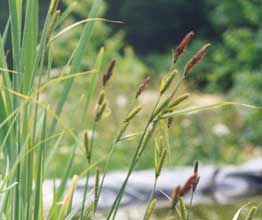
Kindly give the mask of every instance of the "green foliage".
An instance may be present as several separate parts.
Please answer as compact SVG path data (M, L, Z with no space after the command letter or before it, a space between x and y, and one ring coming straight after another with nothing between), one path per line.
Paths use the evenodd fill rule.
M10 21L10 26L7 25L4 33L0 35L0 66L1 76L0 121L1 151L4 168L1 177L1 194L0 198L1 202L1 219L10 219L14 220L23 219L43 219L43 204L42 185L46 175L45 170L48 166L45 160L49 152L51 151L49 147L51 143L60 144L60 139L65 133L70 136L76 143L72 150L65 173L54 197L55 198L51 207L49 219L65 219L65 217L70 211L70 203L78 177L73 178L72 187L66 192L66 183L68 178L72 176L72 166L78 139L70 129L64 127L60 132L56 133L56 123L61 124L60 115L69 92L73 83L73 78L79 76L87 75L91 73L95 74L95 71L78 73L81 69L80 65L83 58L85 47L85 43L89 40L92 33L94 22L85 23L78 45L74 48L74 52L71 59L68 63L70 67L67 74L62 71L61 75L54 78L50 77L52 65L52 58L50 38L54 27L57 21L54 17L58 15L55 0L51 1L50 8L46 14L43 27L39 27L39 2L28 0L25 2L11 0L8 1ZM66 80L66 82L63 86L64 93L58 99L57 109L56 113L50 105L43 103L40 99L40 95L51 84ZM6 33L10 33L12 46L12 67L7 64L6 49L7 44L6 37ZM96 17L97 11L100 5L100 0L95 0L90 10L89 17ZM64 204L58 204L57 201L63 200ZM52 153L48 159L50 161L54 154ZM44 75L43 71L49 74Z
M242 73L248 74L251 78L253 73L261 70L262 66L260 57L262 56L262 40L261 21L262 17L261 12L261 4L255 1L236 0L238 1L218 1L214 4L214 8L209 15L213 23L212 26L216 28L218 35L221 40L219 41L215 38L210 38L210 41L213 42L213 48L211 56L205 61L200 71L200 75L193 76L195 80L198 81L205 79L206 83L206 87L213 91L219 91L226 92L233 88L237 83L237 76ZM209 63L209 69L204 67Z
M59 66L60 65L64 65L71 55L75 47L77 46L84 24L74 28L65 34L55 41L56 47L52 50L55 64ZM94 33L92 37L90 42L86 42L85 49L84 54L85 52L85 59L83 59L82 65L90 67L94 63L96 51L103 46L103 42L108 38L109 33L109 29L106 25L101 22L97 22L94 28ZM57 31L61 30L66 27L80 20L84 20L86 18L86 14L90 9L94 1L77 1L77 2L69 0L64 0L63 3L71 9L69 14L65 18L65 23L64 21ZM97 17L101 17L105 10L105 6L101 1L101 6L98 13ZM114 50L115 48L111 48Z
M240 72L236 77L236 82L234 87L231 92L233 97L239 97L247 102L260 106L262 105L262 91L261 93L262 83L261 76L262 72L256 71L251 72ZM251 143L259 145L261 143L262 135L262 127L261 123L257 123L262 117L262 110L252 111L253 112L246 111L242 111L241 113L243 120L242 134L241 136L244 141L250 141Z
M102 68L105 69L107 63L113 59L117 60L116 70L115 71L118 76L117 81L121 86L123 82L126 82L126 76L128 78L130 87L136 85L139 80L141 80L148 71L147 67L136 55L132 47L124 44L124 32L120 31L116 33L112 33L111 29L108 21L97 21L94 27L94 33L90 42L86 42L86 48L84 52L84 58L82 61L82 69L91 68L95 61L96 57L96 51L103 47L104 49L104 59L102 64ZM81 24L62 35L54 41L55 47L51 47L54 65L58 67L66 64L78 42L84 24ZM93 1L80 1L76 2L71 0L65 0L62 2L70 8L70 13L66 16L64 21L60 27L55 31L57 33L74 23L85 19L86 11L88 11ZM103 0L98 13L98 18L103 18L107 6ZM52 95L56 96L61 94L61 90L59 89ZM122 28L124 24L115 24ZM79 86L85 86L83 82ZM125 73L130 73L129 76Z
M224 45L222 45L223 50L218 54L214 53L215 68L210 80L210 88L224 89L220 85L225 84L227 80L231 81L231 86L226 87L231 90L231 94L237 98L256 105L261 106L262 102L262 95L261 91L262 81L261 74L262 64L261 60L262 54L262 38L261 21L262 17L261 10L261 5L256 1L246 1L240 0L233 3L233 5L228 1L224 2L223 7L223 11L224 19L220 21L220 25L231 27L223 33L223 39ZM243 112L243 126L241 135L244 142L250 142L254 144L259 144L261 140L262 126L255 122L261 119L261 111L257 111L251 113ZM232 9L236 7L235 3L239 6L237 11ZM216 9L221 12L221 8Z
M150 142L161 122L165 122L166 111L174 116L183 113L194 112L205 109L209 109L214 106L206 106L186 109L180 105L170 109L170 105L178 90L185 80L185 76L180 76L175 86L171 83L171 79L166 81L166 85L157 93L158 97L153 106L147 105L148 118L140 122L142 132L135 134L129 132L128 127L138 115L131 112L140 101L136 95L137 81L147 68L137 59L131 47L122 47L122 33L117 33L111 40L104 40L110 35L110 30L100 22L96 27L96 17L103 13L104 5L101 0L95 0L91 2L81 2L81 5L74 5L60 15L56 8L57 0L52 0L44 18L43 26L39 25L40 18L39 1L35 0L28 0L22 1L8 0L8 11L10 19L0 36L0 71L1 75L0 118L0 137L1 143L0 150L3 167L0 184L0 218L14 220L26 219L43 220L45 215L50 220L73 219L77 211L81 210L79 219L94 217L105 177L114 158L114 154L123 140L127 140L121 138L125 133L135 140L134 149L126 149L129 154L133 153L128 166L128 173L106 218L108 220L114 220L130 176L144 156ZM119 129L115 134L111 132L116 127L108 126L102 127L109 137L111 143L110 148L99 130L100 124L109 114L113 95L106 92L113 87L103 88L106 94L95 109L96 103L92 101L95 96L96 88L101 89L100 73L104 70L103 62L108 63L112 58L116 59L118 65L112 72L126 73L128 71L131 76L127 79L125 74L120 75L120 80L111 79L113 86L120 81L125 89L127 80L132 87L133 100L123 118L118 112L111 111L117 119L121 118ZM56 161L57 151L61 150L63 145L69 145L67 154L62 161L63 169L59 170L61 181L55 191L53 201L49 204L45 204L42 190L44 180ZM91 169L102 160L106 162L101 177L98 170L94 201L87 208L85 205ZM72 210L72 200L78 181L81 176L86 176L85 189L81 207L76 210ZM71 24L76 24L75 16L86 16L88 10L88 17L94 19L85 22L67 35L62 35L53 40L52 36L58 31L62 31ZM7 43L6 38L7 34L11 35L12 65L8 65L6 54ZM81 76L81 82L77 82L76 86L81 85L83 94L70 97L75 80ZM159 156L155 185L165 160L167 151L163 151ZM83 158L85 168L76 173L74 167ZM77 126L71 127L65 123L64 117L71 121L75 119L79 120ZM183 220L186 216L186 208L181 199L180 203ZM49 100L49 95L53 92L58 94L55 99ZM101 149L99 144L106 144L107 155ZM67 105L71 98L75 100L76 106ZM235 103L227 103L221 102L217 107ZM72 178L71 185L67 189L68 179ZM53 67L59 67L58 74L53 71ZM82 140L81 133L85 132L84 145ZM149 200L153 201L155 187ZM89 139L88 133L87 128L91 128L91 134ZM83 81L82 77L94 74ZM47 205L51 206L49 210L44 209ZM175 71L173 65L169 73ZM103 46L99 53L95 52ZM137 123L133 126L137 131ZM168 136L165 129L164 137ZM118 87L116 91L123 89ZM115 161L119 165L121 161ZM96 157L92 156L96 152Z

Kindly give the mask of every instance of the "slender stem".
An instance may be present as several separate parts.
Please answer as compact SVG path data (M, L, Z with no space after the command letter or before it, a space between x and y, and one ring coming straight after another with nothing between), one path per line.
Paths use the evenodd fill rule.
M151 203L154 197L154 196L156 189L156 188L158 177L155 177L153 188L150 194L150 195L147 206L144 216L143 220L146 220L146 216Z
M154 119L154 113L159 103L161 96L162 95L160 95L154 107L150 117L144 130L143 134L141 138L134 156L129 169L128 173L124 182L121 187L117 196L110 211L107 216L106 220L110 220L113 213L113 217L112 220L114 220L118 209L125 189L130 176L133 171L135 167L145 148L145 146L142 146L144 139L146 133L151 123ZM177 91L181 85L185 77L183 76L178 83L176 87L172 93L171 94L169 98L170 102L175 95Z
M188 220L190 219L191 210L193 201L194 193L192 189L191 195L190 202L188 210L187 219Z
M154 113L159 103L161 96L160 94L153 109L150 116L143 133L139 143L136 150L135 155L134 155L129 169L126 177L120 189L118 194L110 211L106 219L106 220L110 220L110 219L113 213L113 218L111 219L115 219L116 214L118 209L125 189L130 176L134 169L136 165L139 158L138 156L142 154L140 154L141 150L141 147L143 143L145 136L151 123L152 122Z
M172 72L173 68L174 70L174 65L173 60L170 66L169 71L170 72Z
M107 158L106 164L105 166L103 175L101 181L98 192L98 198L94 206L94 213L96 212L98 203L100 198L101 193L103 186L106 175L108 171L109 165L112 159L115 148L118 142L118 140L116 139L119 135L120 129L116 134L116 136L114 138L110 148L111 148L108 159ZM128 113L132 110L137 100L135 97L132 102L129 108ZM120 128L121 130L121 125Z
M182 76L178 83L176 87L172 93L169 98L170 98L170 100L173 98L180 87L183 82L185 78L186 77Z
M89 169L86 175L86 180L85 185L83 198L81 207L80 220L83 220L85 207L87 193L89 180L90 174L90 172ZM90 166L92 161L92 156L93 148L94 138L96 130L97 125L97 121L95 121L93 125L92 132L92 134L90 144L90 155L88 159L88 166Z

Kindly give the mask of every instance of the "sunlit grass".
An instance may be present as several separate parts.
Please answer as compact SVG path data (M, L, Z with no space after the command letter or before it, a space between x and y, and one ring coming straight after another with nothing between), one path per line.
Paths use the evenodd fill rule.
M103 136L99 133L100 123L110 112L110 98L107 85L114 71L115 61L111 62L103 77L101 73L104 56L104 48L98 52L92 69L83 70L82 62L85 57L87 45L91 42L95 22L105 20L96 18L102 0L94 0L87 19L82 22L82 32L78 43L67 62L59 70L57 75L52 76L53 58L52 50L56 48L56 40L62 35L80 22L61 31L56 35L56 30L70 12L70 8L61 14L58 8L58 0L52 0L43 25L39 27L39 2L35 0L20 1L14 0L9 0L9 16L5 30L0 37L0 70L1 74L0 119L0 148L3 160L3 172L0 184L0 218L9 220L72 219L76 216L81 220L90 218L95 216L104 180L113 160L117 161L117 165L121 164L118 158L113 158L122 141L130 141L127 137L132 137L133 148L127 168L128 172L112 206L106 215L106 220L114 220L117 213L130 176L136 170L152 138L156 143L154 158L156 176L155 185L169 151L169 139L166 119L170 120L180 114L196 112L221 107L225 105L241 105L233 102L223 102L211 105L196 107L180 105L185 100L177 98L177 92L188 76L189 72L203 57L210 45L206 45L196 53L194 57L187 63L182 74L177 71L173 63L169 71L161 82L157 97L146 109L146 119L138 126L129 127L141 109L139 97L147 87L148 81L136 86L128 103L128 107L122 115L112 113L118 120L118 126L114 126L110 133L106 147L109 153L105 155L99 149L99 145L104 145ZM60 184L54 191L52 204L45 204L44 196L42 192L43 183L55 164L57 150L61 152L63 144L68 144L66 155L63 159L63 167L57 171L61 180ZM72 200L79 178L86 178L85 189L81 207L72 208ZM88 207L85 201L89 187L89 178L97 170L97 179L94 201ZM86 80L85 91L82 95L69 97L75 79ZM82 135L76 132L77 128L69 126L63 119L63 114L72 121L76 117L82 127ZM44 95L57 86L62 90L51 103L46 100ZM11 54L12 65L8 65L6 53L7 35L10 34L12 43ZM73 169L79 158L85 160L85 167L77 172ZM183 53L189 42L182 41L176 52ZM144 219L148 217L154 194L153 188ZM70 98L77 99L73 107L65 104ZM106 134L111 122L107 121L108 126L101 130ZM94 168L101 165L101 172ZM51 206L50 210L44 209L47 205ZM68 179L72 180L68 188ZM100 94L97 98L96 91Z

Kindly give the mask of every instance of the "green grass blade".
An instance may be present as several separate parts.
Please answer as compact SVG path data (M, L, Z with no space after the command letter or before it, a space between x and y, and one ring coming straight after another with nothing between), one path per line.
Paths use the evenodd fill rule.
M4 30L3 35L3 40L4 46L6 43L6 42L9 30L10 26L10 17L9 17Z
M231 219L234 220L238 220L240 215L244 208L245 208L250 204L247 204L243 206L239 209L238 210L235 214L233 218Z
M187 114L196 113L200 111L206 110L210 110L220 108L226 106L240 106L252 109L262 109L262 107L260 106L256 106L248 104L245 104L237 102L218 102L220 103L210 104L212 105L201 106L189 108L184 109L175 111L171 113L163 115L161 118L163 119L175 116L176 115L180 115Z
M86 50L87 46L87 44L91 38L94 26L94 22L88 22L90 23L86 23L80 39L78 44L74 52L73 53L74 55L70 64L71 66L71 73L78 72L80 71L81 67L81 62ZM73 79L72 79L66 83L63 92L63 94L59 100L57 105L56 112L57 115L60 115L63 108L65 102L73 84ZM88 17L91 18L95 18L98 12L99 7L101 3L101 0L95 0L95 1L92 6L91 10ZM56 120L53 120L52 125L50 130L51 134L53 132L55 128L57 123Z
M66 190L66 185L70 176L71 176L72 172L72 168L73 162L75 155L76 150L76 146L74 146L71 152L71 154L69 160L68 160L64 175L63 176L63 177L54 197L55 197L55 201L54 199L52 206L48 215L48 219L55 220L57 216L59 207L58 208L57 202L60 202Z
M28 0L26 6L26 12L24 30L23 34L23 38L21 52L21 63L22 81L23 85L22 86L22 93L27 94L30 89L32 85L32 81L34 72L34 66L36 59L37 50L38 32L38 1L36 0Z
M42 186L44 175L44 161L46 144L44 141L41 145L39 150L37 170L37 175L36 186L35 195L34 214L34 220L37 220L42 218ZM42 130L41 140L45 140L46 139L47 121L47 113L45 110L44 116Z
M19 69L20 59L20 52L21 36L21 32L22 12L22 1L10 0L8 0L9 6L9 10L11 25L11 29L12 47L13 61L15 69L17 70Z
M98 79L99 79L99 74L101 70L102 65L104 56L104 48L101 48L99 53L97 57L95 68L97 72L94 74L93 75L88 85L86 98L86 102L84 107L83 109L84 123L86 120L87 114L89 111L89 107L91 103L92 99L94 96L95 91Z
M51 38L51 42L54 41L61 36L66 33L79 26L80 25L81 25L88 22L100 21L112 23L117 23L121 24L123 22L117 21L115 21L102 18L88 18L83 20L82 20L71 25L65 28L58 33L53 37Z

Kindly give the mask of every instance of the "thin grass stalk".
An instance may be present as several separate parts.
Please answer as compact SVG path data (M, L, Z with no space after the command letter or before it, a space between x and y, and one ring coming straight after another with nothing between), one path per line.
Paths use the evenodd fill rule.
M192 189L191 193L190 202L187 215L187 220L190 220L190 216L193 202L194 192Z
M147 207L144 214L143 220L148 220L146 219L147 215L148 211L149 211L150 205L154 198L154 195L156 191L156 189L158 177L157 176L154 180L154 182L153 189L152 189L148 200Z
M23 38L21 52L21 68L26 75L21 79L21 83L25 83L21 89L26 94L30 92L33 88L33 82L35 77L38 70L42 71L45 49L45 45L44 47L46 41L43 36L45 36L48 24L49 17L46 18L40 41L39 49L36 53L37 44L38 22L38 1L33 0L27 2L25 21L24 34ZM22 184L26 186L25 192L24 194L26 218L29 219L31 218L31 211L30 211L32 207L30 202L32 194L33 166L33 152L29 151L32 152L26 157L25 162L25 177ZM31 105L30 107L26 104L25 106L23 119L24 123L22 131L23 133L23 138L28 132L28 126L27 124L29 120L28 117L29 112L31 109ZM37 113L38 105L36 105L36 112L32 132L32 139L28 145L29 149L31 145L35 142L35 138L37 118ZM37 65L40 64L40 66Z
M187 214L187 210L186 205L184 201L183 197L180 197L178 202L179 204L179 212L177 208L177 213L179 216L181 220L186 220Z
M104 48L101 48L97 57L96 64L95 63L95 68L97 72L92 76L91 81L88 86L87 95L85 105L83 109L83 121L84 123L88 123L87 120L87 114L89 111L90 105L95 92L97 82L99 77L99 73L101 70L102 63L104 55Z
M76 175L74 175L72 179L71 185L68 190L67 190L65 195L63 199L62 205L57 216L56 215L56 220L64 220L66 216L67 215L69 214L75 189L76 189L78 180L80 178Z
M161 95L159 95L155 105L144 130L141 138L135 153L134 155L130 166L126 177L120 189L116 198L110 211L107 216L106 220L110 220L110 219L113 213L113 217L112 220L114 219L117 211L119 207L120 201L121 203L121 198L123 194L130 176L134 169L137 161L137 157L139 153L140 149L141 146L145 137L145 136L150 124L153 117L154 112L158 105L161 97Z
M3 34L3 43L6 44L8 34L10 27L10 16L9 16L7 21L5 27Z
M97 203L94 209L94 213L96 213L97 207L97 205L99 201L100 197L104 182L105 178L109 168L110 163L112 159L113 155L115 151L115 148L118 142L119 136L120 131L121 133L121 125L120 128L118 132L116 134L110 147L110 152L107 160L106 163L103 174L100 185L98 190ZM137 100L135 97L131 103L130 107L129 108L128 113L130 113L133 108L134 107Z
M86 199L88 188L89 183L90 171L88 171L86 175L86 180L85 185L83 198L81 208L80 216L80 220L83 220L84 216L84 212L85 208ZM94 143L94 138L97 126L97 121L95 120L93 125L92 132L92 136L90 142L90 154L88 158L88 166L90 166L92 162L93 147Z
M139 144L136 152L131 163L127 176L122 186L116 199L110 212L112 211L112 209L115 209L112 220L113 219L115 219L116 214L120 204L122 196L123 196L124 190L126 186L130 176L133 171L143 152L147 143L143 146L145 136L152 121L153 121L155 112L159 103L162 94L160 94L155 105L148 121L145 129ZM109 215L108 219L110 219L110 217L111 213L109 213ZM181 86L180 85L179 83L177 87ZM172 97L174 96L172 93Z
M39 53L37 53L37 55L34 70L35 72L38 68L38 72L40 73L42 72L44 63L46 50L47 48L46 44L48 39L48 32L50 23L52 18L51 17L48 13L44 25L43 30L40 41L39 46ZM38 105L35 105L34 113L34 117L33 134L32 133L33 141L32 139L33 143L36 137L36 129L38 113ZM42 73L39 77L38 82L38 87L40 86L42 78ZM39 93L37 93L36 99L39 100ZM36 74L33 75L33 81L36 76Z
M12 47L13 61L15 69L17 70L20 68L18 68L20 64L20 53L21 35L21 25L22 15L21 8L18 4L19 1L13 0L8 0L9 10L10 17L11 23L11 29Z
M13 52L16 51L19 53L13 53L14 63L15 68L16 66L16 70L18 70L19 57L20 45L20 37L19 33L20 28L20 24L19 20L22 20L17 15L18 12L19 14L20 9L19 5L13 0L9 0L9 10L11 25L11 34L12 42L13 48L12 46ZM15 142L14 143L15 138L10 138L8 141L7 149L6 153L8 154L6 156L12 165L15 159L15 155L17 152L17 146ZM8 112L12 112L13 105L15 104L15 97L13 96L8 96L11 98L6 100L7 101L6 105L4 105L7 111ZM5 60L6 58L4 52L4 47L2 39L1 38L0 47L1 50L0 55L1 65L7 67L6 61ZM5 84L6 82L9 87L11 85L8 73L3 74L4 78L4 82ZM13 129L10 136L15 137L17 130L17 122L14 123ZM12 81L16 81L16 77L17 78L14 73L14 80ZM16 10L12 10L15 8ZM14 7L13 9L12 6Z
M166 102L166 106L168 106L169 103L175 95L178 90L183 82L185 78L183 76L179 81L177 85L176 86L176 87L168 98L169 102ZM146 148L142 148L140 152L140 155L142 155L145 149ZM156 109L155 109L153 114L151 116L151 120L155 119L153 117Z
M86 46L87 48L87 43L90 39L91 38L94 26L94 22L89 22L91 23L86 23L77 47L73 53L72 60L72 62L70 62L71 68L70 73L79 72L80 68L80 65L85 52ZM56 110L56 115L60 115L63 108L65 102L73 84L73 79L70 79L70 80L66 82L63 92L63 94L60 98L57 105ZM102 0L95 0L91 9L88 17L96 17L101 1ZM50 133L53 133L54 129L56 128L57 122L56 120L53 120L52 123L50 130Z
M47 48L45 46L46 41L47 43L48 32L48 28L50 20L50 19L48 16L47 18L44 25L44 30L42 34L39 47L40 49L40 56L37 56L36 61L36 65L39 64L39 67L35 66L34 69L35 71L38 67L40 73L42 72L44 63L44 57ZM34 120L32 134L32 143L35 143L37 126L37 121L38 116L39 108L38 104L36 104L34 110ZM32 174L29 176L28 177L28 199L30 200L32 189L32 179L33 181ZM29 171L32 166L33 162L33 152L29 155L28 164L28 169ZM31 213L30 209L32 208L30 204L30 202L27 207L27 218L30 219ZM40 86L42 79L42 73L39 77L38 82L38 87ZM40 93L37 93L36 98L37 101L39 101ZM34 74L32 80L34 80L35 76Z
M32 219L32 211L31 213L32 206L31 202L32 198L32 194L33 180L33 174L32 170L33 164L33 159L34 159L32 149L32 139L29 140L28 149L31 153L30 152L26 160L26 170L27 168L29 172L28 173L26 183L26 190L25 188L26 194L26 204L25 208L26 212L26 219Z
M38 0L28 0L26 4L26 9L25 22L23 32L23 37L21 45L21 71L22 73L20 77L21 81L20 84L21 88L21 92L26 95L30 89L31 88L32 88L34 70L34 66L36 57L37 50L38 28Z
M95 183L94 194L94 203L93 214L94 216L97 209L98 201L98 192L100 184L100 169L98 166L96 169Z
M4 179L2 182L2 187L1 185L0 190L2 193L5 189L4 188L8 182L12 177L15 172L17 169L17 167L21 162L25 156L29 153L31 153L28 151L24 152L22 151L20 155L17 158L14 166L10 169L7 163L6 174ZM10 191L7 191L3 193L6 195L2 202L3 202L1 205L1 210L5 210L2 212L0 212L1 213L8 213L9 211L8 206L10 209L10 203L9 205L8 197L10 193ZM48 141L42 141L42 142L37 145L41 146L46 142ZM22 149L25 149L26 144L22 144L24 145L20 148ZM32 146L32 150L35 150L37 146L34 146L33 148ZM22 185L20 184L19 184L20 186ZM14 213L13 211L12 214Z
M11 36L12 46L13 62L14 68L17 72L21 72L21 62L20 58L21 46L21 32L22 26L21 28L22 20L22 2L20 1L10 0L8 1L9 9L9 13L11 20ZM13 87L15 90L20 91L21 86L20 77L19 75L15 74L13 76ZM16 145L15 141L11 140L11 144L13 144L13 146L17 146L9 153L11 153L10 157L11 163L13 163L17 155L18 149L18 145ZM15 201L14 204L15 211L14 215L14 219L17 219L19 214L19 202ZM15 123L14 130L13 130L15 137L18 131L20 120L19 120ZM13 104L15 108L19 105L19 101L18 97L14 96L13 97ZM15 190L17 194L18 187L18 185Z
M114 210L112 219L114 220L116 216L118 209L120 205L121 200L128 182L128 181L138 162L150 138L145 137L148 131L149 125L150 127L151 122L150 122L147 128L142 136L140 144L138 146L129 168L128 173L124 182L115 201L114 205L113 205L115 210ZM150 137L153 135L151 133Z
M154 180L153 189L152 189L148 200L148 204L144 215L144 220L147 220L149 209L151 208L151 204L153 201L156 190L157 182L159 177L165 160L166 154L166 150L164 149L163 151L159 153L159 158L160 156L158 163L157 160L157 154L155 149L155 176Z
M75 156L76 150L77 149L75 145L74 145L71 152L70 157L68 160L65 171L66 171L61 180L61 182L55 194L55 200L53 200L53 203L51 208L48 214L48 215L47 219L54 220L56 220L56 212L59 208L57 206L57 201L60 201L62 198L64 191L65 191L67 182L72 172L72 167Z
M74 2L72 4L67 7L63 13L62 13L57 22L56 27L61 25L65 20L73 11L74 7L74 6L78 3Z
M41 219L42 213L42 186L44 175L44 169L43 171L44 165L45 148L46 143L45 142L40 146L38 158L37 175L36 188L35 192L34 211L34 220L36 220ZM45 110L44 114L43 123L42 129L41 140L45 140L46 136L47 124L47 113Z
M24 143L21 148L22 149L24 150L20 152L20 153L16 159L16 160L13 166L11 167L9 166L9 162L7 161L6 175L5 176L1 183L0 187L0 191L3 192L9 181L14 176L15 176L17 168L20 162L24 160L25 156L29 154L31 151L35 150L44 144L44 142L46 142L55 137L56 137L56 135L53 137L47 138L46 141L42 141L40 142L36 145L32 146L33 147L29 150L26 150L25 145L26 147L27 143ZM27 139L28 140L29 138L29 134Z
M15 191L14 196L15 196L14 205L15 209L14 214L14 219L19 220L20 215L21 216L20 212L21 206L20 208L21 202L20 203L21 195L21 185L19 184L15 187ZM17 141L17 155L19 155L21 150L21 145L20 140L21 142L20 133L20 128L18 123L17 130L17 135L16 133ZM20 183L21 173L21 163L19 162L17 167L16 174L16 182ZM18 116L18 121L20 117L20 113Z
M11 131L13 130L14 122L15 124L16 117L15 117L10 125L10 127L9 127L5 136L3 139L3 141L1 145L1 153L3 151L4 147L4 145L9 144L7 142ZM6 160L8 158L5 158L6 161L4 162L7 163L8 163L8 160Z
M37 77L36 73L41 73L42 73L45 56L46 52L48 49L47 40L48 42L48 35L52 18L52 17L48 14L45 21L43 28L43 29L40 40L38 47L39 47L39 51L36 55L36 59L34 69L35 75L34 73L32 81L33 80L34 82L36 75ZM42 74L40 76L40 79L41 78ZM40 80L41 81L39 78L38 84Z
M145 149L145 147L144 146L141 150L141 147L145 137L145 135L150 125L154 118L153 117L156 109L159 103L161 96L162 95L160 95L154 107L146 126L137 148L137 149L133 158L131 164L129 168L128 173L124 182L122 185L120 190L116 198L110 211L107 216L106 220L110 220L113 212L113 216L112 220L114 220L118 209L125 189L130 176L134 169L138 161ZM169 97L170 100L174 97L177 91L180 87L184 79L184 77L182 77L173 91Z
M43 50L41 56L38 57L39 60L35 62L39 62L39 72L41 73L43 69L44 61L44 55L47 48L44 48L44 42L48 41L47 40L47 29L49 22L49 18L47 18L45 22L43 34L41 38L42 38L40 44L40 51ZM34 141L35 143L36 135L36 130L38 114L39 110L39 106L40 105L36 104L34 110L34 119L32 135L31 141L33 145ZM33 177L31 173L29 176L28 174L27 192L28 190L28 201L32 200L31 199L32 189L32 184ZM31 219L32 213L31 211L32 207L31 203L28 203L27 210L27 219ZM33 164L33 152L29 155L28 162L28 171ZM50 70L51 66L50 62L49 61L50 53L48 53L48 70ZM39 77L38 82L38 87L40 86L42 79L42 73ZM36 95L36 100L39 101L40 94L39 91ZM35 75L32 76L35 77ZM48 144L47 142L46 145Z
M48 14L45 21L40 41L39 46L39 51L36 55L35 62L33 67L33 71L41 73L43 70L45 55L47 48L46 44L48 39L48 31L51 20L51 15ZM35 105L34 114L34 120L32 132L32 143L34 143L36 138L36 131L37 121L39 108L37 104ZM32 175L31 173L28 177L27 189L28 193L28 199L30 202L30 199L32 192ZM32 166L33 160L33 152L29 155L28 162L28 170L30 170ZM31 204L29 203L27 206L27 219L30 219L31 213ZM42 73L38 79L38 87L40 86L42 77ZM34 80L37 74L33 74L32 79L32 84ZM39 93L37 93L36 98L36 100L39 100Z
M4 69L8 69L8 66L5 54L5 45L3 37L2 37L0 33L0 67ZM12 98L11 94L7 93L4 93L2 90L1 92L6 100L6 104L2 106L5 106L5 109L7 114L11 112L13 108L12 104ZM10 77L10 73L8 72L2 72L3 81L3 85L7 86L7 87L11 88L12 84ZM16 74L18 74L17 72Z

